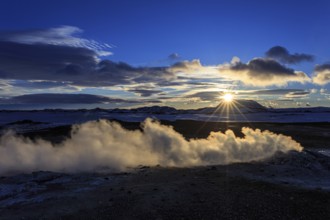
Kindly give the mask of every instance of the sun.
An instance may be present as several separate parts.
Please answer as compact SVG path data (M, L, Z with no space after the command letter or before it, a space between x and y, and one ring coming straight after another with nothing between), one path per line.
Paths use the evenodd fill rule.
M223 100L227 103L231 103L232 102L234 98L232 94L228 93L227 93L225 94L224 94L222 98L223 98Z

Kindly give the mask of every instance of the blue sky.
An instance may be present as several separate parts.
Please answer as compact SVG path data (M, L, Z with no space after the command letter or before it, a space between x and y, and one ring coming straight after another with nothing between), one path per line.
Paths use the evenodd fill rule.
M142 105L169 105L181 108L193 108L214 105L225 92L232 92L237 98L257 100L265 105L276 107L330 106L330 50L330 31L328 27L330 2L325 0L309 1L213 1L209 0L197 1L174 0L162 1L155 0L125 1L27 1L3 0L0 12L0 46L3 52L0 56L0 104L2 108L42 105L63 106L69 103L58 103L59 98L51 103L38 103L41 94L46 97L50 93L62 94L91 94L99 97L85 97L87 101L74 106L93 107L126 107ZM105 101L98 96L105 96ZM67 100L75 98L70 95Z

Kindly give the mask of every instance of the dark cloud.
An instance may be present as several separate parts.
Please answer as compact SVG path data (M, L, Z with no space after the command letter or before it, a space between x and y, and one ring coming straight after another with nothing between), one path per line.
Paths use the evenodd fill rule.
M226 65L219 66L219 71L225 76L230 77L230 79L242 81L244 84L263 87L273 85L285 85L291 81L300 82L302 83L310 80L308 76L304 72L296 71L290 68L285 67L276 61L271 59L256 58L245 64L239 61Z
M64 82L50 81L34 81L20 80L16 80L14 81L9 83L11 86L18 87L36 89L45 89L61 87L66 87L66 89L70 88L68 86L69 84ZM75 88L70 86L71 90L75 90Z
M72 47L67 46L49 45L40 44L34 45L0 41L0 77L3 79L39 80L70 81L76 75L73 69L80 74L90 71L97 65L95 52L89 49Z
M310 94L311 94L311 91L307 90L297 89L271 89L267 90L258 90L242 92L241 94L258 95L284 95L285 98L300 98L305 97Z
M269 89L265 90L256 90L252 91L240 92L243 94L260 95L284 95L290 93L306 92L304 91L306 90L296 89Z
M0 79L28 80L38 80L53 81L68 82L73 85L84 86L109 86L123 84L143 83L150 82L156 82L160 83L172 80L176 76L166 67L134 67L122 62L114 62L109 60L97 61L97 55L93 50L86 48L73 47L67 46L38 44L34 45L10 42L6 42L0 41Z
M266 52L266 56L277 60L284 63L293 64L299 63L304 61L308 61L310 62L314 60L314 56L309 54L299 53L290 54L288 50L285 48L281 46L275 46L271 48Z
M317 65L314 70L313 82L320 85L325 85L329 83L330 83L330 65L329 63L325 63L327 64Z
M133 101L107 97L98 95L84 94L64 94L48 93L43 94L32 94L16 96L4 99L0 99L0 104L96 104L117 103L137 103L137 101Z
M231 70L238 71L242 71L246 70L250 71L251 76L255 75L255 76L268 78L271 75L284 75L282 76L289 75L294 75L294 70L286 67L277 62L273 60L258 58L251 60L250 62L246 64L239 62L232 66L231 65Z
M192 94L186 95L185 94L184 98L197 98L202 101L212 101L220 99L223 94L223 92L219 91L206 91L204 92L197 92Z
M327 64L318 65L315 67L315 71L321 72L322 71L326 70L330 70L330 63L325 63Z
M126 85L128 84L152 82L160 83L173 80L175 77L174 71L169 67L134 67L122 62L114 62L110 60L104 60L100 61L99 56L106 53L103 49L111 47L108 45L104 45L94 41L76 37L71 35L81 32L79 28L67 26L57 28L11 32L1 32L0 37L0 79L15 80L36 80L66 82L73 85L82 86L110 86L122 84Z
M128 64L121 62L117 63L109 60L103 60L98 64L97 71L92 74L90 74L90 78L92 82L96 82L100 85L104 84L111 85L125 84L146 83L158 83L167 82L175 79L176 78L174 73L170 71L168 67L133 67Z
M293 102L295 100L291 99L279 99L275 101L288 102Z
M159 94L163 92L162 90L158 90L142 89L130 89L127 91L135 93L143 97L147 97L151 96L155 94Z

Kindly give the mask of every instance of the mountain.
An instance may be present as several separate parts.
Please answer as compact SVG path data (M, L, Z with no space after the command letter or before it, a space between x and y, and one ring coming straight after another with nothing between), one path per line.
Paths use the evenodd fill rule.
M229 113L236 114L243 113L264 112L268 111L268 109L257 102L252 100L234 100L230 103L224 102L225 101L220 102L218 106L214 107L209 107L196 110L197 112L195 113L206 114L220 114Z
M133 113L156 114L215 114L213 113L219 114L228 112L236 114L237 113L266 112L268 109L257 102L252 100L234 100L233 102L229 103L224 102L220 102L217 107L208 107L197 109L179 110L172 107L164 106L159 106L143 107L131 109L116 109L108 110L112 113Z

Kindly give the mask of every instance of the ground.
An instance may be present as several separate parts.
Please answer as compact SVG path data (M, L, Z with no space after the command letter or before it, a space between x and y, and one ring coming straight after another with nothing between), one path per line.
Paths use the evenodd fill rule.
M184 169L174 168L141 168L135 172L118 175L103 175L107 182L91 190L62 197L51 198L42 202L31 203L23 205L19 204L1 209L1 219L330 219L330 193L319 188L307 189L296 187L287 183L276 184L239 177L230 174L239 167L213 166ZM59 194L75 187L58 184L57 188L53 186L52 190ZM44 182L39 184L48 184Z

